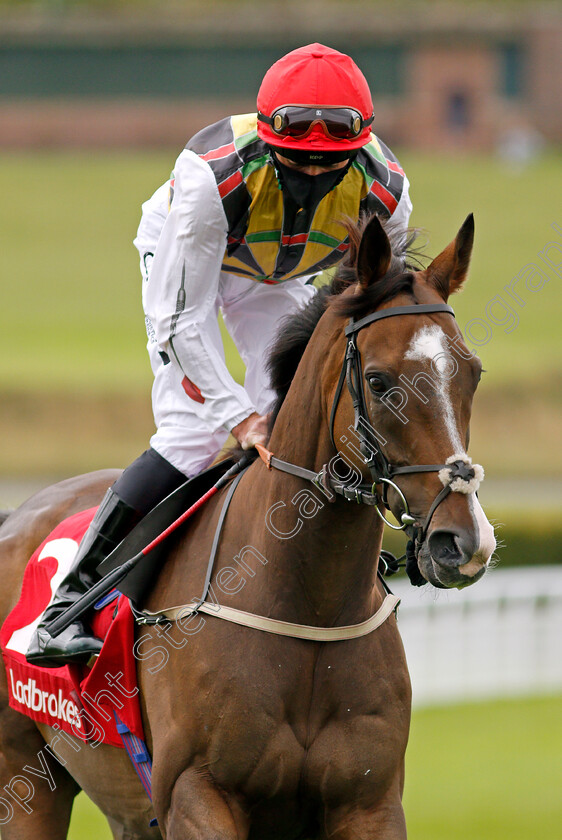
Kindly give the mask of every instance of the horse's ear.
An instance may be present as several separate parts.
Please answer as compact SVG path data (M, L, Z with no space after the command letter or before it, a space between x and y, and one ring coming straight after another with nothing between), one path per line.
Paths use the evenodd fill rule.
M460 229L456 237L430 264L425 271L427 282L435 288L445 301L448 299L449 295L459 290L467 275L473 245L474 233L474 221L473 214L469 214Z
M371 219L363 231L357 258L357 272L360 284L364 289L379 280L388 272L392 256L391 246L387 235L376 214Z

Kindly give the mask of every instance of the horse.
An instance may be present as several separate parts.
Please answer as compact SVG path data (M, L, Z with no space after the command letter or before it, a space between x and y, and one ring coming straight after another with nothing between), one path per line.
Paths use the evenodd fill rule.
M272 383L278 394L268 446L241 476L224 518L208 591L227 607L319 633L366 625L384 604L385 590L377 573L385 519L391 514L411 538L412 580L440 588L463 587L482 578L495 547L493 531L475 495L479 478L467 455L472 400L482 370L479 360L467 348L447 301L466 279L473 241L474 220L469 216L450 245L426 266L410 256L405 234L390 235L375 215L365 225L350 228L348 256L332 283L283 325L271 356ZM407 836L402 800L412 690L394 611L371 632L330 642L285 635L222 620L219 607L215 613L191 612L189 622L146 623L137 628L137 667L147 743L153 759L152 806L122 749L101 745L95 749L8 708L6 674L0 682L0 784L13 795L0 798L3 840L58 840L66 837L73 799L81 789L103 810L115 838L185 840L402 840ZM0 529L0 560L4 582L0 607L2 621L17 601L23 569L30 555L61 519L97 504L118 472L102 471L67 480L39 492L8 517ZM226 487L207 503L169 545L166 561L142 606L147 617L201 593L210 551L228 491ZM56 743L57 762L45 748Z

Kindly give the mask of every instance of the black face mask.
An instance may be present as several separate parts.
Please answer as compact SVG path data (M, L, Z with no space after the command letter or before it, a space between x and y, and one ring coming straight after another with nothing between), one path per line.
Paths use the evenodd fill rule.
M280 162L276 154L272 150L272 155L279 177L283 191L290 196L299 207L309 210L313 208L334 188L338 185L347 172L355 155L351 153L349 162L345 167L316 175L309 175L293 169Z

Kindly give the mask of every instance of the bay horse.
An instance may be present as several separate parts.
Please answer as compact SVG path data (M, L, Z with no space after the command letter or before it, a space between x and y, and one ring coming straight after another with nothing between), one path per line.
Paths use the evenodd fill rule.
M473 238L471 215L448 247L425 268L409 260L404 236L391 240L377 217L351 232L348 258L329 291L319 292L307 308L285 324L272 354L272 379L279 396L265 462L258 458L243 474L225 518L211 581L223 604L259 615L314 628L331 628L363 623L380 608L384 594L377 572L384 523L389 509L411 537L415 577L441 588L468 586L482 576L495 547L493 532L476 497L477 477L466 454L472 401L482 365L466 347L446 300L466 278ZM6 676L1 674L0 782L26 798L26 780L34 782L34 796L27 809L13 804L13 815L1 825L4 840L58 840L66 837L73 798L82 788L106 815L115 838L134 840L163 837L169 840L403 840L406 836L402 797L412 689L394 613L372 632L345 641L321 642L264 632L197 613L189 630L172 623L139 627L136 648L146 737L153 759L153 804L149 803L123 750L60 739L56 749L65 766L49 758L50 778L37 756L57 736L54 730L23 717L8 707ZM0 609L2 621L17 601L23 570L29 556L61 519L97 504L117 473L108 470L71 479L39 492L9 516L0 529L0 560L3 578ZM143 604L149 612L187 602L201 592L211 546L227 489L195 516L186 532L171 542L165 567ZM147 826L156 815L159 827Z

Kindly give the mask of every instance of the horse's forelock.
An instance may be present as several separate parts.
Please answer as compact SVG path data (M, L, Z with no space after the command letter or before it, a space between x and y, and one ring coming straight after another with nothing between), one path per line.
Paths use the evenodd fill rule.
M330 303L339 315L360 319L376 309L384 303L402 293L413 295L414 272L423 268L429 258L424 255L421 249L414 246L420 234L419 229L402 228L389 221L383 222L383 226L389 238L392 254L390 266L385 276L370 286L363 287L355 294L341 297L339 293L349 286L358 282L357 269L357 261L360 242L365 229L371 217L366 215L355 225L346 224L350 235L350 248L338 272L336 279L340 278L340 286Z

